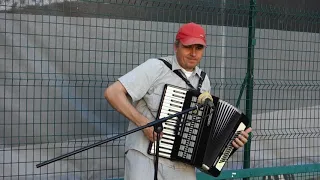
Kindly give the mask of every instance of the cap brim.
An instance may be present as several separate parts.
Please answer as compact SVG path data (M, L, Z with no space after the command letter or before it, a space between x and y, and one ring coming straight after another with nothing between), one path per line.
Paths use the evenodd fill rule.
M204 40L199 38L193 38L189 37L191 38L180 39L180 42L184 45L189 45L200 44L206 46L206 44Z

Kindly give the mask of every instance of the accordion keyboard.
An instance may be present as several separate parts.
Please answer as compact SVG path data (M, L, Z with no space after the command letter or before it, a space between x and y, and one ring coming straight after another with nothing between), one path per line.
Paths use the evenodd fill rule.
M162 103L162 107L160 111L159 119L162 118L175 114L182 111L187 91L186 90L167 86L164 96L165 96ZM162 124L163 126L163 135L159 143L159 155L165 157L170 158L174 143L175 139L175 130L178 122L178 117L174 117L174 118L168 120ZM154 142L151 149L150 154L154 154L155 152L156 142Z

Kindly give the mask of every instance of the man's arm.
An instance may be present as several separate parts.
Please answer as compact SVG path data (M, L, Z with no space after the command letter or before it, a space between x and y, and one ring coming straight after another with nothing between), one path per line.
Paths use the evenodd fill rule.
M113 108L119 112L138 126L142 126L145 125L151 121L148 119L139 112L136 109L130 102L127 97L128 93L124 86L118 81L117 81L111 85L105 90L104 95L104 96ZM143 131L145 135L150 141L154 141L155 138L156 140L156 133L154 133L153 128L154 127L148 127L150 128L145 128Z

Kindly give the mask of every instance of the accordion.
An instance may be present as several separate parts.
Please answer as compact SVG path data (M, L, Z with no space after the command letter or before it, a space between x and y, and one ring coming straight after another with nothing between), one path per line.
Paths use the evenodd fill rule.
M241 131L246 129L249 123L248 118L237 108L217 97L213 96L213 101L214 107L204 105L196 109L170 119L162 123L163 129L163 135L159 142L159 157L161 157L176 161L184 162L197 168L203 172L215 177L219 176L225 164L229 158L236 150L232 145L232 141L239 135ZM157 120L177 113L197 105L197 99L201 92L194 90L189 90L175 86L166 84L164 88L160 104L157 115ZM150 142L148 149L148 154L155 155L156 143L158 142Z

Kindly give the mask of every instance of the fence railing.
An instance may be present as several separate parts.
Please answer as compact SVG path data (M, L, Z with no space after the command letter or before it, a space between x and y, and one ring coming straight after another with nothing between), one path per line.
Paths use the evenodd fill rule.
M211 81L212 91L217 96L237 106L250 118L253 132L250 142L231 157L220 177L214 178L200 172L197 179L224 179L239 178L266 179L270 176L289 174L296 179L315 179L320 176L320 34L320 1L270 1L248 0L229 1L223 0L183 0L179 1L165 0L44 1L25 1L5 0L0 3L0 179L121 179L124 171L124 138L105 144L37 169L36 164L102 140L126 131L128 121L111 107L103 97L104 89L119 77L149 58L173 54L173 43L175 34L181 24L192 21L203 25L207 32L208 46L205 51L204 57L199 66L206 71Z

